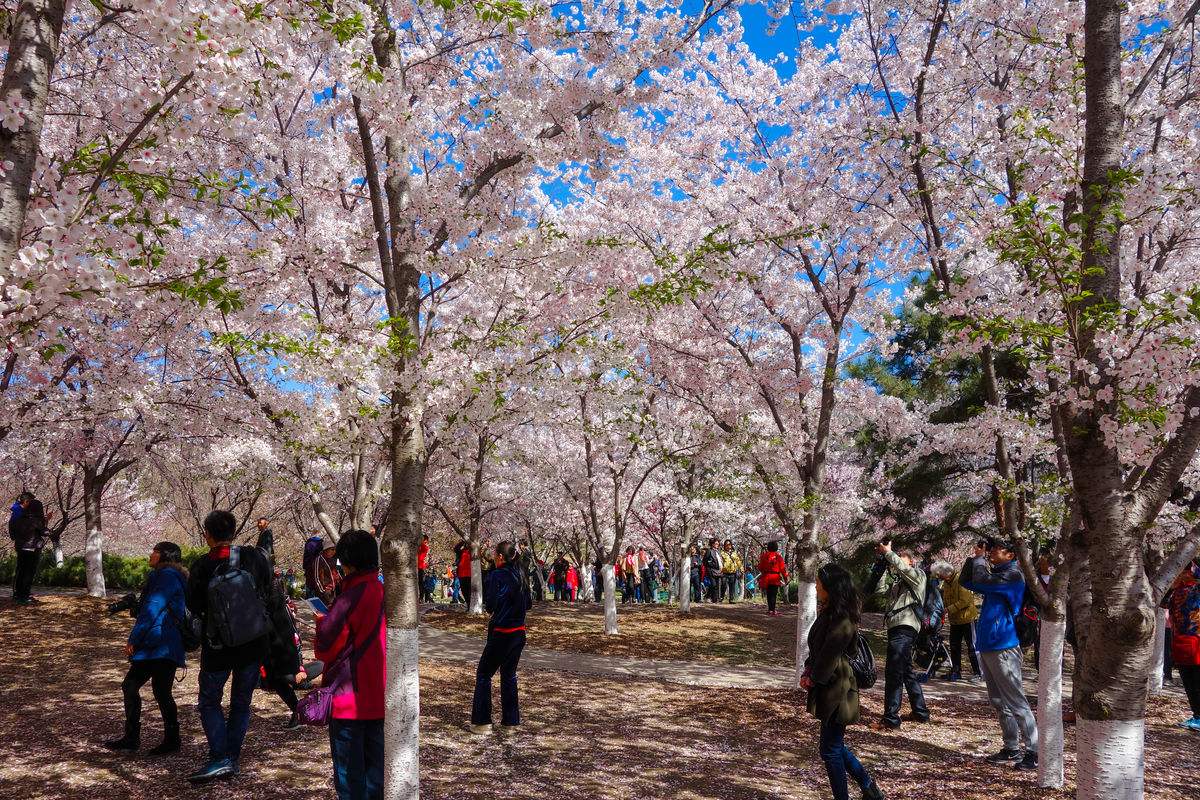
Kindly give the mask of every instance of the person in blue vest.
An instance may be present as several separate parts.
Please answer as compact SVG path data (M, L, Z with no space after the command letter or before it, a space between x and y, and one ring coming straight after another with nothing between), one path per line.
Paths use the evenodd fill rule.
M975 643L990 702L997 712L1003 737L1003 748L986 759L993 763L1012 763L1020 770L1037 770L1038 736L1035 718L1024 692L1022 670L1023 655L1016 630L1014 618L1020 611L1025 593L1025 580L1015 558L1015 547L1010 540L994 539L989 542L987 554L967 559L960 574L960 584L965 588L983 596L982 608L975 626Z
M180 750L180 733L177 708L171 692L177 669L185 666L185 654L179 625L185 617L185 595L187 572L183 565L180 546L168 541L155 544L149 559L151 570L141 594L136 614L136 622L128 637L125 652L131 664L122 685L125 716L125 728L123 737L104 742L105 747L117 751L135 751L140 747L141 689L149 681L163 720L164 737L162 742L147 753L156 757Z

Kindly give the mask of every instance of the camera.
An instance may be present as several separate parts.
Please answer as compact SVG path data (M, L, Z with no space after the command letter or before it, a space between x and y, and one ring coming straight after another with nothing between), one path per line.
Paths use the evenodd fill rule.
M131 615L136 613L138 602L136 594L128 593L118 600L108 605L107 610L109 615L115 615L125 611L130 611Z

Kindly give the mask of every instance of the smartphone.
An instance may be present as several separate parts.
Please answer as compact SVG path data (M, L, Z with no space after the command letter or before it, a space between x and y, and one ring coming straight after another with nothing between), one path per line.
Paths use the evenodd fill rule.
M304 600L310 607L315 612L323 615L328 613L329 610L325 603L320 598L312 597Z

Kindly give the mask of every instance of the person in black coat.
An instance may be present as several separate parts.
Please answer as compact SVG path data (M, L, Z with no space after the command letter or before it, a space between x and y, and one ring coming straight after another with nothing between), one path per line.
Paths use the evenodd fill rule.
M471 731L478 734L486 734L492 731L492 712L491 691L492 679L498 670L501 674L502 727L512 731L520 722L518 700L517 665L526 641L526 613L533 603L520 574L520 566L516 561L514 544L506 541L496 547L496 567L490 571L483 591L491 611L486 644L478 664L471 716Z
M13 587L13 600L18 605L28 605L34 602L31 592L34 578L47 537L47 523L43 505L31 492L25 491L20 494L12 509L9 524L9 535L13 541L16 552L16 565Z

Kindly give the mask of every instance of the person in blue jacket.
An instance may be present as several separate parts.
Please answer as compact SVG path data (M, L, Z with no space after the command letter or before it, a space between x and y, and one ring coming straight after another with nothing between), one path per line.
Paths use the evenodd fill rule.
M185 617L185 590L187 578L180 546L165 540L155 545L150 556L151 571L140 597L135 624L128 637L125 652L131 663L122 685L125 716L125 729L122 738L105 742L107 748L119 751L136 751L140 744L141 688L149 681L163 720L164 738L160 744L147 752L151 755L163 755L180 750L180 736L177 707L172 695L173 683L177 668L185 666L184 648L179 626Z
M1013 618L1020 612L1025 592L1024 578L1015 558L1013 542L993 539L989 543L987 554L968 559L959 575L962 587L983 596L981 612L975 626L975 644L991 704L997 711L1003 736L1003 750L986 758L993 763L1014 763L1019 770L1037 770L1038 735L1035 718L1024 692L1022 672L1023 656Z
M471 731L477 734L487 734L492 732L492 706L491 695L492 679L498 670L501 675L501 724L504 729L511 732L520 724L518 700L517 665L526 641L526 613L533 603L522 578L513 542L505 541L496 547L496 568L490 571L484 589L486 604L491 611L486 644L478 664L471 716Z

